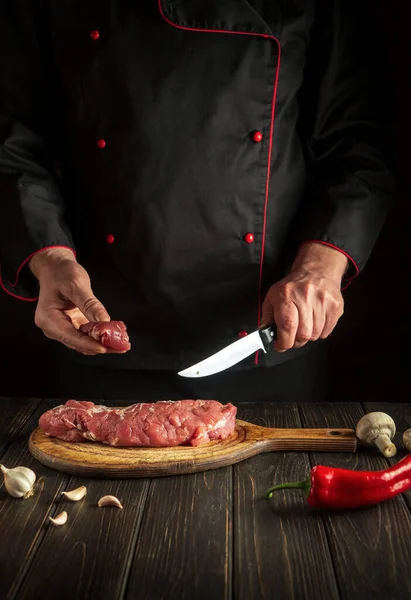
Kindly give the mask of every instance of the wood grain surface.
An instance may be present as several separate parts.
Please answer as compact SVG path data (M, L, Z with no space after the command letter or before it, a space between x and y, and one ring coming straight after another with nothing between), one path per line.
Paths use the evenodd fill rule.
M30 436L29 444L30 452L41 463L62 472L83 476L121 478L154 477L201 472L234 464L248 458L262 453L274 451L312 451L355 452L357 443L355 433L352 429L331 428L319 429L287 428L268 428L237 420L234 434L227 439L212 441L199 447L181 446L166 448L120 448L93 442L74 443L47 436L39 427Z
M411 535L411 520L403 495L379 504L346 511L322 511L342 600L351 600L355 598L381 598L393 600L409 600L411 596L411 546L409 542ZM311 405L299 405L304 426L320 425L326 427L331 427L336 424L354 427L363 414L371 409L367 403L365 410L358 404L348 403L326 403ZM388 468L390 462L375 448L362 450L353 455L317 454L310 454L311 464L324 464L349 469L373 471ZM388 402L379 409L390 413ZM391 463L396 463L400 457L396 456ZM401 414L405 415L405 404Z
M278 492L269 502L265 497L265 490L270 486L282 482L304 480L310 471L309 454L296 452L279 452L252 458L233 467L234 523L234 537L235 541L233 595L234 600L339 600L339 594L321 513L310 508L302 490ZM266 426L287 427L302 427L297 405L284 403L250 403L240 408L241 417Z
M339 427L353 428L364 412L378 409L393 415L398 427L398 455L388 462L377 450L361 447L357 453L313 453L281 451L263 454L224 468L199 473L150 479L96 479L73 477L39 464L28 451L28 439L38 423L39 415L62 401L18 401L0 399L0 431L5 434L0 449L0 462L10 467L22 464L36 471L38 482L35 495L27 500L10 498L0 482L0 596L1 600L34 600L41 598L73 600L271 600L278 597L290 600L314 600L325 598L332 600L409 600L411 596L411 517L407 493L375 506L345 511L320 511L309 506L302 490L281 490L268 502L264 493L268 486L281 482L304 479L313 464L327 464L350 468L376 470L395 462L405 454L400 442L402 431L411 424L411 405L391 404L326 403L322 404L250 403L239 406L239 418L270 428ZM69 503L62 495L62 490L70 490L81 485L87 486L88 494L79 503ZM98 499L106 494L115 494L121 501L125 509L97 508ZM53 527L47 519L63 510L68 512L68 521L63 527Z
M40 464L30 455L27 442L34 425L44 411L44 406L36 407L36 403L20 408L16 402L16 413L20 413L22 425L14 435L4 454L0 453L0 462L9 468L21 465L33 469L37 476L36 492L30 499L26 500L11 498L3 489L0 499L0 528L2 539L8 541L0 545L0 599L13 598L23 579L35 554L36 548L43 538L48 517L53 513L55 508L54 503L61 493L69 478L67 475L57 472L51 478L49 469ZM0 407L0 428L3 421ZM40 596L47 597L44 591Z

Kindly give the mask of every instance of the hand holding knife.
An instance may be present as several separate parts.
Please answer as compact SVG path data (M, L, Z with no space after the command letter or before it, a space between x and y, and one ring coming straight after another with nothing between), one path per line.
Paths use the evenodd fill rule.
M276 340L276 350L282 352L292 348L300 348L308 342L326 338L331 333L342 314L344 302L341 293L341 281L348 264L346 256L337 250L317 243L310 243L301 248L290 273L287 277L273 285L268 291L262 307L262 323L276 322L278 326L274 325L264 326L241 339L236 341L204 360L178 373L184 377L198 378L218 373L236 364L258 350L267 353Z

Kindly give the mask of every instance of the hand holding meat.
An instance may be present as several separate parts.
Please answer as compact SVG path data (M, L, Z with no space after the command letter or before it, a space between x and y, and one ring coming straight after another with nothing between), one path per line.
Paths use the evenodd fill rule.
M99 300L95 297L91 288L90 279L87 272L76 260L73 253L68 249L59 248L46 250L35 255L29 263L30 268L39 281L40 287L39 298L35 315L35 323L48 338L59 341L71 349L86 355L95 355L119 351L108 348L92 337L80 331L80 327L89 321L98 322L110 322L110 316Z
M105 347L123 353L130 350L131 346L129 340L126 327L124 323L120 321L112 321L108 322L104 321L96 322L90 321L80 326L80 331L90 336L101 343Z
M341 290L341 281L347 266L347 259L342 253L326 246L314 243L302 247L289 275L285 278L271 287L264 301L262 312L262 321L264 325L275 322L277 326L277 339L274 347L280 352L304 346L308 341L314 341L328 337L335 327L343 312L344 305Z

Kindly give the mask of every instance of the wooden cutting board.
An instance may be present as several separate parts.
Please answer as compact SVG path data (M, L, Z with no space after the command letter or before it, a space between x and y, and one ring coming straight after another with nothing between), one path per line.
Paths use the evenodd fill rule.
M261 453L276 451L321 451L354 452L358 444L354 430L349 429L286 429L261 427L238 419L233 435L224 440L213 441L199 447L181 446L169 448L126 448L114 447L94 442L73 443L46 436L39 427L30 435L29 446L30 452L38 461L51 468L75 475L105 478L133 478L175 475L199 472L234 464Z

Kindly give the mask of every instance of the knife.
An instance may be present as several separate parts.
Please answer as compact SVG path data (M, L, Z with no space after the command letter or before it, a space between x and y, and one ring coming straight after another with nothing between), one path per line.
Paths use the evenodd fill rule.
M190 378L198 378L208 376L225 370L241 361L258 350L262 350L267 353L274 341L276 336L276 329L274 325L260 328L252 333L232 343L216 353L186 369L179 372L178 375Z

